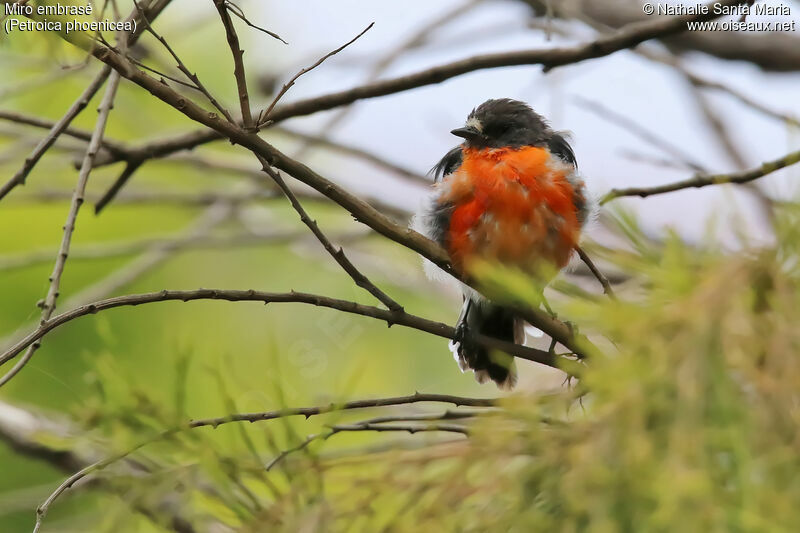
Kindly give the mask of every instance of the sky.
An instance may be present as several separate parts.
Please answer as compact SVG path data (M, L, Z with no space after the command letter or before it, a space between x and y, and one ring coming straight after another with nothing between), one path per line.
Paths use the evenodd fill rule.
M364 148L424 173L457 141L448 131L462 124L470 110L488 98L509 97L523 100L549 119L556 129L569 130L580 167L591 192L598 197L613 187L648 186L689 178L692 171L632 160L624 154L634 152L663 159L665 154L626 130L580 106L577 97L596 102L632 120L681 148L688 156L716 173L737 170L712 135L681 74L625 50L611 56L555 69L545 74L539 66L512 67L475 72L435 85L355 103L346 116L329 134L337 140ZM283 83L301 68L351 39L372 21L376 26L350 47L298 81L285 98L286 102L348 88L364 83L372 64L391 54L428 22L467 1L360 2L355 0L261 3L257 21L282 35L291 45L265 41L260 35L249 35L259 43L249 54L251 63ZM393 77L477 54L574 44L591 38L592 32L575 24L571 28L579 38L547 37L542 30L528 28L529 10L523 3L507 0L486 1L433 31L425 45L398 58L380 77ZM731 187L712 187L647 198L618 201L641 215L645 228L656 233L668 225L692 241L702 237L709 217L714 217L722 233L719 237L732 243L732 226L743 227L757 240L770 238L768 226L751 194ZM800 73L766 73L751 64L719 60L697 53L685 57L685 66L692 71L735 88L775 110L800 117ZM800 131L747 108L723 93L710 93L712 105L729 128L744 161L753 166L800 148ZM415 208L426 191L392 179L379 179L372 167L356 164L338 167L327 174L358 190L372 190L405 207ZM782 199L797 198L800 169L794 168L760 181L759 185L772 196ZM319 133L335 111L289 120L286 125L312 133ZM800 6L795 5L791 18L800 17ZM244 8L256 8L252 1Z

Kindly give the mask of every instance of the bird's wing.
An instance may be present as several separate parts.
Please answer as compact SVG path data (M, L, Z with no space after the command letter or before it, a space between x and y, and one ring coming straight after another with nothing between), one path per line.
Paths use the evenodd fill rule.
M461 165L463 157L461 147L459 146L450 150L429 172L434 178L434 182L439 182L446 176L452 173Z

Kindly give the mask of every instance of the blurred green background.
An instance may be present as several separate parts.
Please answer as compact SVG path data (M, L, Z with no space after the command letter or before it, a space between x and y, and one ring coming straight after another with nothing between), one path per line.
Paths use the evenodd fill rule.
M623 283L620 303L604 298L594 281L577 275L557 281L551 302L604 349L569 385L561 372L521 362L519 393L477 421L470 442L428 434L396 436L358 432L314 442L268 473L268 461L336 422L360 420L369 416L350 413L190 430L159 440L91 477L95 480L67 491L48 513L43 531L185 531L174 520L178 514L203 531L595 531L793 531L800 518L798 422L800 272L797 203L788 198L770 205L769 240L752 243L743 233L731 248L712 230L689 246L672 231L657 235L640 228L636 217L619 210L611 223L616 246L589 246ZM42 431L30 437L50 450L79 453L89 461L119 453L188 419L423 392L489 397L499 393L457 370L443 339L365 318L303 305L196 301L120 308L75 320L47 335L31 363L0 392L0 413L5 421L21 415L7 406L43 413L65 431ZM138 170L119 198L96 217L92 205L122 171L121 163L92 171L62 282L57 312L113 295L172 289L217 288L312 292L373 304L322 250L281 196L266 199L256 160L241 149L218 141L171 159L151 161ZM0 202L0 333L6 342L35 327L62 231L84 144L64 136L31 173L28 182ZM55 37L31 33L0 40L0 108L56 121L97 72L97 65ZM375 283L415 314L452 324L456 317L460 296L425 279L418 256L368 232L342 211L300 189L306 209ZM213 93L236 109L229 53L212 8L202 12L168 10L161 21L181 57ZM0 445L0 532L30 531L35 509L72 470L17 453L4 438ZM288 154L303 150L302 160L404 222L408 217L397 176L316 147L305 149L295 137L269 129L262 135ZM129 83L121 83L106 136L135 146L197 129L191 122ZM0 176L11 177L45 131L0 121ZM376 112L368 120L386 131L386 144L408 148L391 135L395 129L418 141L413 154L435 148L425 141L421 124L401 125ZM244 38L251 67L263 60L282 73L287 60L273 42L252 34ZM251 81L254 109L268 104L280 83L255 67ZM167 54L148 36L136 51L148 64L174 72ZM673 198L668 210L702 234L707 212L694 213ZM91 131L99 95L72 125ZM517 295L534 294L527 282L501 278L496 281ZM321 85L350 86L348 76L335 69ZM438 137L452 127L450 117L429 116ZM748 224L743 217L721 225L727 239ZM600 137L584 136L606 158ZM291 97L322 89L307 89L301 79ZM454 98L473 98L464 91L450 91ZM405 413L430 412L412 405Z

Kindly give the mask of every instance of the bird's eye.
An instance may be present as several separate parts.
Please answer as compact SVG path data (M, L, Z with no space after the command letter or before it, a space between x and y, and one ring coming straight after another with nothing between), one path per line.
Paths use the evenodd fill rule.
M500 136L504 134L509 131L511 125L508 123L499 123L492 125L489 129L489 135L496 137Z

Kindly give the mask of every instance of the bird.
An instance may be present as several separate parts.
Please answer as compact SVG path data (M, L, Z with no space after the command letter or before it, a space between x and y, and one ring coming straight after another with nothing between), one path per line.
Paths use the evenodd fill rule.
M452 134L463 139L462 143L448 152L431 170L434 180L431 195L414 217L413 227L444 248L457 275L465 279L478 264L492 262L517 269L540 279L544 272L556 272L565 267L578 245L582 230L593 209L566 133L553 130L545 119L524 102L508 98L488 99L469 113L464 126L451 130ZM471 340L475 333L519 344L524 343L525 322L506 306L493 301L462 282L463 303L450 348L462 372L472 370L479 384L492 380L500 389L512 389L518 380L513 356L488 348ZM426 268L430 277L439 277Z

